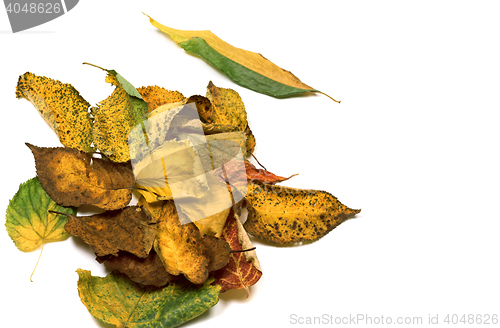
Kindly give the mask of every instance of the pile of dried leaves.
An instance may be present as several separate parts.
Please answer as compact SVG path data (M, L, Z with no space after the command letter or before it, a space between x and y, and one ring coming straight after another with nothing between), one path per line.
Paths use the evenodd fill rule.
M345 206L328 192L281 187L274 185L288 179L257 168L248 161L255 149L256 141L248 124L242 100L234 90L217 87L210 81L205 97L197 95L186 98L181 93L154 86L135 88L114 70L107 70L106 81L115 86L113 93L93 108L71 85L29 73L20 76L15 95L30 101L56 133L64 147L45 148L27 144L35 158L37 177L22 184L7 208L6 225L9 235L20 250L31 251L48 242L64 240L71 235L81 238L94 250L97 260L113 272L103 278L92 276L90 271L78 269L78 289L81 300L95 318L118 327L175 327L201 314L217 303L220 293L233 289L248 289L262 277L262 270L248 234L271 243L284 244L317 240L360 211ZM210 167L199 174L199 157L203 157L191 140L178 138L187 131L192 131L194 126L201 127L201 134L195 137L211 147L205 161ZM215 141L232 141L241 157L215 165ZM135 128L147 133L147 151L130 138ZM101 210L91 216L77 216L78 207L89 204ZM246 206L249 215L244 224L240 221L241 209ZM191 210L177 207L187 199L195 205ZM137 205L130 205L133 191L139 197ZM207 181L218 187L207 193ZM186 114L187 107L195 109L196 116ZM228 201L222 202L224 192Z

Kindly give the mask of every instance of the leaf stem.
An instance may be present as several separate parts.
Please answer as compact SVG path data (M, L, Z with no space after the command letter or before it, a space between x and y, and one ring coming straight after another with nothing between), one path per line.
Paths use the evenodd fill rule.
M252 251L256 249L256 247L251 247L253 248L242 250L231 250L230 253L240 253L245 252Z
M32 277L37 267L40 260L41 256L43 252L44 246L44 239L42 239L42 245L39 257L33 270L30 276L30 281L33 282Z
M90 63L84 62L83 64L92 66L100 69L107 72L109 71L101 67Z
M318 92L326 96L332 100L338 103L342 102L340 101L338 101L331 97L325 93L321 92Z
M266 170L267 172L267 170L258 160L253 153L251 154L252 156L261 167L265 169L263 170Z

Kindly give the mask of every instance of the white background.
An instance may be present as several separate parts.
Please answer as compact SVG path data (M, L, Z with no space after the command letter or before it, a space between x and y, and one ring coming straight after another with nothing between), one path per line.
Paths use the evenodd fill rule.
M252 289L248 300L243 290L224 293L216 306L186 327L293 327L292 314L302 317L329 315L340 317L362 314L374 317L424 317L439 315L441 323L446 314L500 314L499 216L500 64L500 3L493 1L290 1L279 4L269 1L141 1L84 1L60 18L24 32L11 34L6 12L0 9L0 93L2 146L0 208L3 213L21 183L36 175L33 157L25 142L41 146L61 146L56 136L29 102L14 98L18 76L28 71L72 84L93 105L107 97L114 89L104 81L105 72L81 63L88 62L117 71L136 86L157 85L189 95L204 94L208 82L238 91L246 106L250 125L257 140L256 155L267 169L279 175L301 174L284 184L288 186L327 190L348 206L363 211L315 243L294 247L276 247L254 240L264 277ZM78 299L76 268L90 269L95 276L107 274L84 243L73 238L64 242L47 244L32 280L28 280L40 252L23 253L14 246L5 229L0 229L2 260L0 275L2 304L1 327L110 327L94 319ZM340 105L321 95L276 99L244 89L200 59L189 54L152 26L143 11L162 24L180 29L208 29L232 45L261 53L267 58L298 76L302 81L342 101Z

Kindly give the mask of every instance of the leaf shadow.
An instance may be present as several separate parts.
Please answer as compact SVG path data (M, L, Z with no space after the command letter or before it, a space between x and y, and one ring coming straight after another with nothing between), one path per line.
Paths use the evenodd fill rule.
M115 328L116 326L112 324L108 324L101 321L93 317L92 317L96 326L102 328Z

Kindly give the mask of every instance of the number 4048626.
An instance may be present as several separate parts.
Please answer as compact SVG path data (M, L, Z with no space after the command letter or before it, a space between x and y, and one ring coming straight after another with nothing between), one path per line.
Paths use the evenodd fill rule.
M498 314L489 315L491 314L470 314L466 315L466 314L461 315L453 314L447 314L445 318L444 317L444 322L448 324L468 324L473 325L471 324L478 325L483 324L487 325L491 324L495 325L499 323Z
M60 3L25 3L22 5L19 3L8 3L6 9L9 14L14 13L16 14L21 13L48 13L46 14L56 13L56 14L61 12L62 8Z

